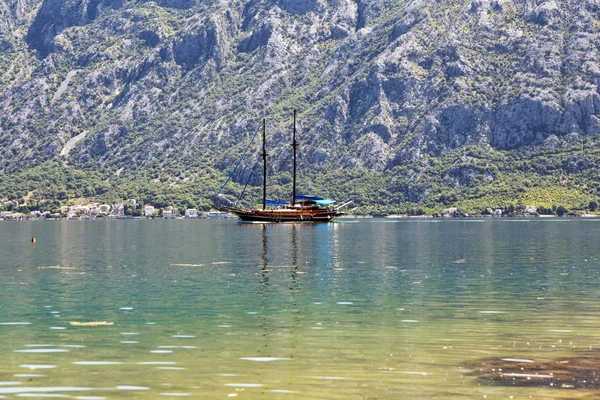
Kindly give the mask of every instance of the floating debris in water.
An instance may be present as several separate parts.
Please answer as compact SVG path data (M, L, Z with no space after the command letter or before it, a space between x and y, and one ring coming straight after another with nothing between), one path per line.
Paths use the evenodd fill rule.
M289 358L269 357L242 357L241 360L253 361L258 362L264 362L281 361L285 361L292 360Z
M502 314L506 312L502 311L490 310L486 310L484 311L479 311L480 314Z
M219 261L221 262L212 262L213 265L218 265L231 264L231 262L223 261Z
M173 335L170 337L175 338L194 338L197 336L191 335Z
M590 351L571 357L564 357L544 362L521 358L491 358L480 360L472 364L473 370L472 375L476 375L479 382L497 385L524 386L532 386L577 389L600 389L600 375L596 373L600 368L600 351Z
M459 260L454 260L453 263L456 264L462 264L466 262L466 259L457 259Z
M174 351L170 350L151 350L150 353L161 354L166 354L171 353Z
M21 385L22 383L23 382L8 381L6 382L0 382L0 386L4 386Z
M352 305L355 303L351 302L337 302L338 305Z
M84 322L72 321L71 320L70 325L75 326L84 326L88 327L105 326L110 326L114 325L114 322L102 321Z
M186 397L190 395L189 393L180 393L174 392L176 393L160 393L161 396L181 397Z
M47 269L62 270L73 270L77 269L75 267L65 266L55 265L57 266L41 266L37 268L41 270Z
M31 322L0 322L0 326L4 326L21 325L31 325Z
M130 311L128 310L132 310L135 308L133 307L123 307L119 308L119 310Z
M120 341L120 343L127 344L136 344L140 342L136 341Z
M57 367L54 365L48 365L30 364L24 364L18 366L22 368L35 369L52 369Z
M408 323L417 323L420 321L416 320L401 320L401 322Z
M55 327L51 327L48 329L55 330L65 330L68 328L64 327L54 326Z
M119 334L123 335L139 335L139 333L135 332L123 332Z
M15 374L12 376L17 377L25 377L29 378L38 377L45 377L45 375L41 374Z
M185 368L181 367L156 367L156 369L163 370L185 370Z

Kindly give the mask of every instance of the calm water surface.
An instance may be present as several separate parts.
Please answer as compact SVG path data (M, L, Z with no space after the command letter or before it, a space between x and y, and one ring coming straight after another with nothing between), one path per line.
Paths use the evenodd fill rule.
M106 221L0 222L0 398L61 396L80 399L186 397L213 399L232 397L251 399L414 399L599 398L600 390L572 390L541 387L490 386L470 374L474 362L489 356L549 360L600 347L600 247L600 220L540 220L524 221L503 219L442 221L348 220L322 225L247 225L229 221ZM107 326L74 326L71 322L113 322ZM31 235L38 237L35 246L30 243Z

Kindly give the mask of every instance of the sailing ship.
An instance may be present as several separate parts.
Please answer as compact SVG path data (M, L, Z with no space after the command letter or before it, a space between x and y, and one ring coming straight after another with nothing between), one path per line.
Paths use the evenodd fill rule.
M321 197L297 195L296 190L296 174L297 166L296 157L297 153L296 128L296 112L294 109L293 138L292 144L293 152L293 178L291 202L287 202L268 200L266 195L267 189L267 162L266 139L266 122L263 118L262 141L263 179L263 190L262 209L254 208L240 208L235 206L220 205L214 205L218 210L235 214L243 221L248 222L329 222L335 217L345 214L340 209L353 202L350 201L338 206L334 200L325 199Z

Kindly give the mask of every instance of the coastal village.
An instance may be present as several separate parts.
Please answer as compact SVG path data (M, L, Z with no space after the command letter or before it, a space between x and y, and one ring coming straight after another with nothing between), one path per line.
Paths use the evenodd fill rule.
M0 220L14 221L21 220L55 220L64 219L69 220L136 219L140 220L159 219L220 219L237 218L234 214L217 211L211 211L205 212L192 208L181 210L174 206L169 206L162 208L158 208L151 205L139 205L133 198L126 202L122 202L111 205L98 203L89 203L76 205L60 206L60 212L37 210L29 212L10 211L10 209L19 209L19 205L9 201L3 204L5 211L0 211ZM441 213L437 213L430 215L408 215L404 214L374 215L352 214L341 216L341 218L456 218L482 217L493 218L516 217L588 217L600 217L595 212L597 208L592 206L592 210L568 210L560 206L554 209L538 209L533 206L527 206L519 212L513 209L497 209L487 208L482 214L466 214L453 207L444 209Z
M126 202L117 203L112 205L107 204L93 203L64 206L60 207L60 213L40 210L32 211L27 213L11 211L0 211L0 220L54 220L58 219L77 220L115 219L219 219L235 217L226 213L217 211L205 212L200 212L196 209L192 208L181 210L173 206L168 206L164 208L156 208L151 205L138 205L135 199L131 199ZM19 208L12 202L4 203L4 208Z

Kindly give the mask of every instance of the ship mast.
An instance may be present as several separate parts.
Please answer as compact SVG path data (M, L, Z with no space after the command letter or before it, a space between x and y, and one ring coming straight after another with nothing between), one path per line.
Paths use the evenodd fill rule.
M293 150L293 181L292 202L292 206L295 206L296 198L296 153L297 149L296 132L296 110L294 110L293 117L293 140L292 144Z
M263 142L262 147L263 147L262 151L263 165L263 203L262 207L264 211L266 208L266 197L267 175L267 163L266 140L266 119L263 119L263 131L262 136Z

